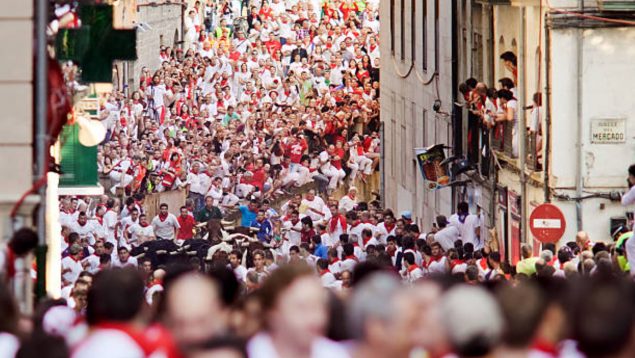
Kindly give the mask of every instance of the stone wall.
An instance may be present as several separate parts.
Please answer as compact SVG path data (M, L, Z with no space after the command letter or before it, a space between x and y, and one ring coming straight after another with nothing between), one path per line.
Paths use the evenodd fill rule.
M163 4L155 6L147 6L139 3L138 7L137 20L140 26L137 26L137 61L129 62L127 78L127 83L131 90L137 90L142 67L147 66L152 72L160 67L159 49L161 45L169 46L175 48L176 42L181 40L181 5L177 4ZM124 65L120 63L118 66L122 77L124 73Z

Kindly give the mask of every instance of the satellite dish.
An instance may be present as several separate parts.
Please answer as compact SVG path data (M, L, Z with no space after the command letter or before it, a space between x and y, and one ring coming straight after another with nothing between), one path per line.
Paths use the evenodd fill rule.
M92 120L83 116L77 116L77 122L79 125L79 131L78 135L79 141L83 146L89 147L96 146L104 140L106 136L106 129L103 125L99 120Z

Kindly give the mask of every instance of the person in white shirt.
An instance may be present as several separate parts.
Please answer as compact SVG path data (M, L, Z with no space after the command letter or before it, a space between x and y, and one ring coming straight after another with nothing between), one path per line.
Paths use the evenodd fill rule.
M88 221L87 214L83 211L79 213L77 221L73 222L70 227L71 231L77 233L81 239L86 239L89 244L94 245L95 241L95 229L96 221Z
M404 254L404 260L405 264L401 272L402 276L407 283L414 284L418 280L423 277L423 271L415 262L415 257L412 252L408 252Z
M362 223L355 211L349 211L346 215L348 226L348 234L350 238L350 242L354 244L357 243L360 247L364 247L363 241L363 237L362 233L365 229L369 229L372 233L373 229L373 225L368 223Z
M64 286L71 285L76 281L80 274L83 270L83 266L81 260L82 252L81 245L73 244L69 249L70 255L62 259L61 263L62 269L62 280Z
M121 246L118 250L117 260L111 264L115 267L130 267L135 268L138 266L138 262L136 258L135 257L131 257L129 251L125 246Z
M234 273L236 277L239 282L246 282L247 271L246 267L241 264L242 256L239 250L235 250L230 253L229 258L229 267Z
M377 227L378 241L386 246L388 236L394 236L396 232L396 223L394 215L391 211L388 210L384 212L383 217L384 220L375 227Z
M331 215L330 211L322 198L315 196L315 190L311 188L301 203L301 209L306 209L304 213L312 219L314 225L327 222Z
M283 221L283 228L285 240L289 241L290 245L300 245L301 237L302 224L298 210L292 210L289 215L289 220Z
M442 249L439 243L433 242L431 245L432 253L432 257L430 261L427 266L428 271L430 274L439 273L445 274L449 272L449 268L446 256L442 254Z
M135 208L131 211L130 215L122 218L119 223L119 245L129 245L130 238L131 234L129 230L133 225L138 224L139 220L139 211Z
M200 162L195 162L187 175L187 183L189 186L189 198L194 201L196 211L200 210L204 204L204 199L205 195L209 189L211 178L204 172L200 172L201 166Z
M332 217L331 217L326 225L327 231L330 237L330 240L324 241L327 246L331 247L340 243L340 235L347 233L348 227L346 217L340 213L338 208L336 204L331 204L330 209L332 213Z
M87 271L93 274L97 273L99 270L100 261L100 257L104 252L104 243L101 241L97 241L94 246L94 253L85 258L82 259L82 266L84 266Z
M157 239L174 240L176 236L176 232L180 227L177 218L172 214L168 212L168 205L163 202L160 206L160 211L158 215L152 220L152 225L155 235Z
M141 244L146 241L151 240L155 238L154 227L147 222L147 217L145 214L141 214L138 219L138 223L135 223L128 227L127 231L128 237L127 246L135 247Z
M106 211L103 216L103 225L105 232L106 240L112 242L116 245L115 233L118 221L118 216L117 212L118 204L118 199L109 198L106 203Z
M440 229L434 235L434 240L441 245L444 251L454 248L454 243L458 240L460 235L459 230L456 226L452 225L448 225L448 222L445 216L439 215L436 219L437 225Z
M328 252L328 259L329 263L328 267L329 271L335 275L339 275L343 270L342 266L342 262L339 258L338 255L338 251L335 249L329 249Z
M263 285L261 292L267 299L263 309L266 329L250 339L247 345L247 350L249 358L278 358L283 356L278 352L287 352L286 356L321 358L349 358L348 353L343 347L323 337L327 327L328 317L327 305L328 301L328 295L315 275L314 270L306 266L300 265L292 265L278 268Z
M321 258L317 260L316 267L318 273L323 287L328 288L336 288L337 284L337 280L333 273L329 269L329 264L328 260ZM341 287L341 281L340 284Z
M111 188L111 193L115 194L117 188L124 188L131 184L134 179L134 172L135 164L133 159L125 159L116 163L112 168L108 174L114 184Z
M340 266L342 271L348 271L352 272L355 265L359 262L359 258L355 254L355 249L353 245L354 244L347 243L343 245L342 255L343 255Z
M357 188L353 186L351 186L348 191L348 194L342 197L339 202L339 211L345 213L346 213L354 209L357 204Z
M479 216L469 213L469 205L465 202L460 202L457 206L457 212L450 217L449 221L451 225L456 227L459 231L461 240L465 243L473 243L475 250L479 250L484 246L479 237L481 225Z
M621 196L621 206L629 206L635 203L635 164L629 166L628 171L628 176L627 183L630 189L626 193Z

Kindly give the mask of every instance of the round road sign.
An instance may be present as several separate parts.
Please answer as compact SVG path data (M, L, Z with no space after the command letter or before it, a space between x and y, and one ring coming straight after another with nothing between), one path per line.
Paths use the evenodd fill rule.
M561 210L553 204L545 203L534 209L531 214L529 220L530 231L535 238L544 243L555 243L563 236L566 228L566 223L565 218Z

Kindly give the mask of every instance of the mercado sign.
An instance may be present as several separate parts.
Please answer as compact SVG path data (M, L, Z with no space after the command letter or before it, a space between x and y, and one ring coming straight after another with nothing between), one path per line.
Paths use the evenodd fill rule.
M591 143L596 144L608 144L625 143L626 139L626 119L597 119L591 121Z

